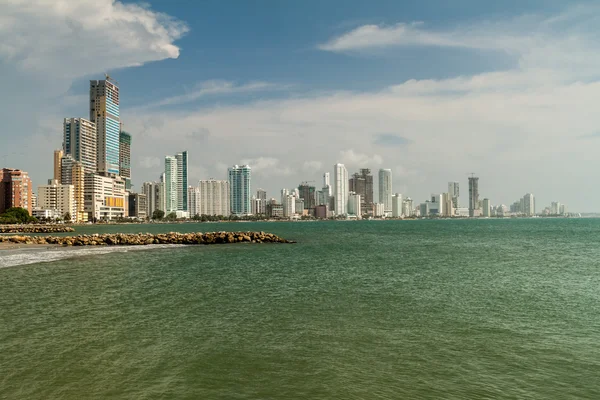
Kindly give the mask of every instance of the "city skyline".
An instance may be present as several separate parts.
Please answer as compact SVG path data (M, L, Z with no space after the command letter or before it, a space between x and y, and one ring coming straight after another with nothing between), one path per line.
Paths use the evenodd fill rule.
M118 1L77 2L87 15L102 15L102 25L82 23L76 36L60 31L70 24L59 24L60 29L46 29L48 23L29 23L33 17L49 22L81 18L80 10L70 3L58 8L44 2L25 9L19 2L5 6L6 15L14 15L32 45L17 47L19 27L5 32L9 51L0 51L1 67L11 98L5 99L0 111L8 135L0 137L0 159L5 167L27 170L36 187L46 182L49 156L46 148L58 149L56 121L70 116L90 118L86 97L92 80L108 72L118 80L118 122L125 121L124 129L138 139L131 161L134 190L141 190L141 182L157 180L156 171L165 156L186 147L194 157L189 166L189 182L212 176L223 179L227 166L242 162L253 166L253 181L270 192L303 180L317 180L327 166L342 162L351 174L362 168L391 168L395 179L393 192L410 193L414 199L427 199L432 191L443 192L448 181L459 181L466 191L466 175L474 170L482 179L481 191L495 203L509 204L524 193L534 192L543 205L560 199L577 211L600 211L600 206L585 200L597 197L596 188L585 183L594 178L600 120L593 108L600 96L596 88L596 43L591 25L600 10L591 2L532 1L507 8L497 4L462 3L450 8L439 0L429 5L390 3L339 8L329 4L320 6L319 19L312 13L317 4L310 1L289 14L276 7L263 9L253 17L233 26L224 4L210 5L201 14L196 4L179 5L150 1L145 8L134 2L123 8ZM248 27L241 52L229 51L239 45L239 36L228 33L231 27ZM285 19L285 35L276 34L270 21ZM137 46L131 48L118 37L132 37ZM249 57L258 49L269 49L265 57ZM153 23L138 23L140 14Z

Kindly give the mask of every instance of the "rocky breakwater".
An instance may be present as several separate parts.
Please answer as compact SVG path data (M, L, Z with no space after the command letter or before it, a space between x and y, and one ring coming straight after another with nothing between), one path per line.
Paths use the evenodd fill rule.
M133 246L159 244L176 244L191 245L202 244L206 245L213 244L250 243L294 243L270 233L260 232L223 232L201 233L172 233L156 234L145 233L137 234L97 234L59 237L55 236L8 236L0 237L0 243L6 242L18 244L74 246Z
M74 232L75 230L71 227L63 225L35 225L0 225L0 233L55 233Z

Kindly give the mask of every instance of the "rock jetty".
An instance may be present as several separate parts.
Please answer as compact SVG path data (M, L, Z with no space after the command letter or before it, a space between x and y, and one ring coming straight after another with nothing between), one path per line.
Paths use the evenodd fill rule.
M159 244L180 244L191 245L202 244L207 245L211 244L248 243L294 243L270 233L260 232L237 232L185 233L170 232L157 234L144 233L136 234L98 234L71 236L0 236L0 243L5 242L19 244L74 246L133 246Z
M0 225L0 233L55 233L74 232L75 230L71 227L63 225L33 225Z

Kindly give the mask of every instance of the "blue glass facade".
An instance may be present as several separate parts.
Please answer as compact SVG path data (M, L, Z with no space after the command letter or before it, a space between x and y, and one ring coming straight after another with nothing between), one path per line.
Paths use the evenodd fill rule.
M110 173L119 174L119 147L120 127L120 123L119 121L107 116L105 130L106 128L106 157L107 171Z

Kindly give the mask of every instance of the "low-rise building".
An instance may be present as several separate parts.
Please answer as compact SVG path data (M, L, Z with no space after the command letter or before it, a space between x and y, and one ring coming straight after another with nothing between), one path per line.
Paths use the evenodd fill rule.
M47 185L42 185L38 186L38 208L44 210L53 210L63 220L67 215L71 222L76 221L77 217L77 206L75 200L75 193L74 186L70 184L59 184L57 180L50 180Z

